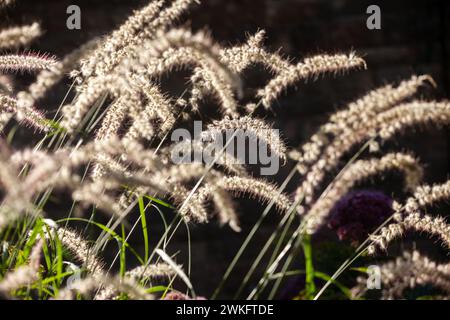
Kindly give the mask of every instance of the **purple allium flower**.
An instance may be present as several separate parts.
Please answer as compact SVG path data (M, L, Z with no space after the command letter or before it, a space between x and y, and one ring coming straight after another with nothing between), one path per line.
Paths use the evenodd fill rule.
M381 192L375 191L362 190L349 193L338 201L331 211L328 225L331 229L335 230L340 240L348 240L354 243L358 243L363 240L390 216L393 214L392 203L393 199Z

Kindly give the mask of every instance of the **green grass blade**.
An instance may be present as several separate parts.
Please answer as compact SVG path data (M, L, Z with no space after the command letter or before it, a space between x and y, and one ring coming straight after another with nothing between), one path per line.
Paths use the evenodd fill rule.
M149 257L149 250L148 231L146 219L146 212L144 204L143 197L139 197L138 200L140 214L141 220L142 229L144 240L144 250L145 248L144 260L147 261Z
M125 275L126 269L126 246L124 245L125 241L124 240L126 236L125 233L125 228L123 224L122 225L122 241L119 243L120 247L120 275L123 277Z

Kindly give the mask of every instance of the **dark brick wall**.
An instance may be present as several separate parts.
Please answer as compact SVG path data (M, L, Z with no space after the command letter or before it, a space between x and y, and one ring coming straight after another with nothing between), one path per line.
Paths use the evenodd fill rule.
M391 81L398 81L416 73L430 73L438 84L438 89L427 88L420 93L424 96L444 98L450 95L450 1L442 0L385 0L381 1L347 0L208 0L193 10L184 20L195 29L208 27L216 39L226 44L245 40L245 32L252 33L261 28L267 30L267 45L274 50L280 49L295 60L318 52L333 52L354 50L366 58L369 70L356 72L337 78L325 78L313 83L298 85L298 91L289 90L287 96L282 98L274 108L275 116L270 115L284 134L289 146L297 146L311 134L329 113L363 94L368 90ZM39 50L63 55L94 36L107 33L120 23L133 9L138 8L147 1L103 0L68 1L64 0L19 0L16 6L5 11L2 24L8 25L39 19L48 33L34 46ZM244 221L244 231L239 235L212 225L207 227L197 226L192 229L193 280L200 294L209 295L222 276L226 266L238 249L250 227L261 213L261 207L243 205L245 209L241 216ZM420 132L407 135L392 146L399 150L410 149L420 156L427 169L427 181L442 181L448 177L448 130L434 130L426 133ZM66 16L65 9L70 3L79 4L82 10L82 31L68 31L65 26ZM366 7L371 4L378 4L382 11L382 30L372 31L366 28ZM256 245L239 265L237 274L246 271L259 249ZM258 243L264 243L278 219L274 218L264 226L257 238ZM232 280L226 294L231 295L241 280L238 275ZM185 253L185 234L180 234L175 245Z

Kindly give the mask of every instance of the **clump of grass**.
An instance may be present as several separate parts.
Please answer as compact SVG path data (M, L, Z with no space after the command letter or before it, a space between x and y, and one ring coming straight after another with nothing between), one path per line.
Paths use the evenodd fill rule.
M9 297L48 299L145 299L162 298L173 289L174 278L180 278L195 299L194 285L189 280L190 265L182 266L164 250L181 224L211 222L211 202L221 225L229 225L233 231L241 231L238 206L234 202L233 197L247 197L268 205L228 269L213 298L217 295L263 220L274 205L280 213L281 221L258 255L237 292L241 294L266 254L271 253L266 269L247 298L275 297L284 277L295 274L305 274L306 283L302 298L318 298L331 283L346 297L351 297L350 290L335 279L367 249L373 254L377 246L386 249L389 243L408 229L436 234L448 245L449 227L442 218L431 217L422 211L425 206L448 197L448 184L432 187L419 187L403 206L395 202L395 222L380 227L357 251L332 277L317 269L313 260L313 237L327 221L328 215L335 203L363 180L397 169L404 174L407 193L421 183L422 169L415 158L405 153L392 153L361 160L356 159L370 146L372 152L383 153L383 143L412 128L449 125L450 106L447 102L410 100L426 82L436 85L429 75L414 76L395 87L390 85L374 90L336 113L298 150L288 148L282 139L271 134L272 126L253 114L262 105L265 112L288 87L323 74L338 74L367 67L365 61L354 53L312 56L295 65L277 53L268 52L263 45L265 31L260 31L241 44L225 48L217 43L204 31L194 32L177 25L176 21L196 0L175 0L170 3L154 0L130 16L118 29L102 39L94 39L59 61L48 56L8 55L0 57L0 69L38 71L35 82L19 93L10 90L0 93L0 129L11 138L0 143L0 183L2 202L0 206L0 234L2 242L0 270L0 292ZM227 130L246 130L269 145L272 153L285 162L291 161L293 168L281 186L254 176L232 156L219 152L212 163L173 164L169 155L177 148L187 148L194 153L202 152L215 141L174 146L167 142L167 137L182 121L201 111L200 104L208 96L214 97L222 118L211 121L200 137L212 139L215 133ZM405 256L406 263L388 264L382 268L388 279L401 269L408 268L407 278L382 297L400 296L409 280L431 283L448 291L448 284L432 272L444 268L414 254ZM69 72L77 94L71 103L64 101L52 120L35 107ZM244 105L242 73L253 64L262 64L273 76L264 87L254 91L253 99ZM179 67L193 71L185 92L187 97L171 97L158 83L159 77ZM165 231L154 248L149 247L147 217L150 208L160 212L161 207L174 209L176 216L170 224L161 211ZM0 31L0 46L20 47L41 34L37 24ZM16 149L11 124L15 121L40 129L32 135L42 138L37 144ZM47 204L61 192L68 193L73 203L66 219L53 222ZM143 256L128 244L129 238L138 225L142 227L145 251ZM67 226L72 222L84 223L101 231L96 241L90 241L90 234ZM102 251L111 243L118 243L118 253L109 266L101 258ZM283 191L296 173L302 178L293 198ZM304 252L305 270L289 270L299 250ZM341 160L356 147L361 149L346 164ZM139 218L130 226L130 212L139 208ZM127 254L133 255L140 265L129 268ZM106 215L107 223L97 222L98 211ZM326 280L327 284L319 291L316 279ZM155 279L169 281L163 285L152 285ZM427 274L416 273L421 266L427 269ZM117 260L120 272L112 274ZM335 175L334 181L326 182L329 175ZM0 1L0 7L11 1Z

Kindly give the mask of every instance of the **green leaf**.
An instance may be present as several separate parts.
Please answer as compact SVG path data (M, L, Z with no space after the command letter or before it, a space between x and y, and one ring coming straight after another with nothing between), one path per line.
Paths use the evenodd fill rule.
M352 295L350 289L343 285L339 282L335 280L334 280L328 275L324 273L317 271L314 272L315 277L321 279L325 281L329 281L333 284L349 298L352 299Z
M172 205L165 202L159 199L146 195L144 197L151 201L168 208L172 209L176 209L176 207L172 206Z
M164 292L169 288L165 286L155 286L153 287L152 287L146 290L147 293L153 293Z

